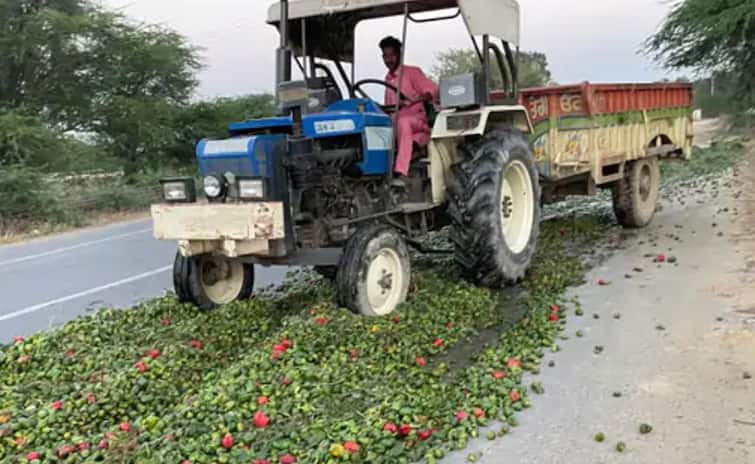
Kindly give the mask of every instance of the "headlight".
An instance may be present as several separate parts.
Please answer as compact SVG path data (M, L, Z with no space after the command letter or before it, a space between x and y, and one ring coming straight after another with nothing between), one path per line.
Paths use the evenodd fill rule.
M238 179L238 191L240 199L263 199L265 195L263 179Z
M209 198L216 198L220 197L223 191L223 184L220 179L212 175L206 176L203 180L203 186L205 194Z
M187 197L186 185L181 182L174 182L170 183L163 184L163 189L164 199L167 201L185 201Z
M161 179L160 181L162 188L162 195L165 202L180 202L187 203L196 201L196 192L193 178L186 177L188 178L171 178Z

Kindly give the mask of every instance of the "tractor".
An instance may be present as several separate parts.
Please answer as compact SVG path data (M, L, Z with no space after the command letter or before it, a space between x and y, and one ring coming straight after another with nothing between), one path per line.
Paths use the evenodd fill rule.
M151 207L156 238L179 241L173 272L176 297L206 310L252 296L255 266L309 266L334 280L339 304L361 315L380 316L391 313L407 298L411 276L410 248L431 253L422 240L430 233L449 226L450 251L468 280L490 287L501 287L523 279L534 255L539 231L541 187L529 135L533 128L527 111L518 101L517 68L520 14L515 0L285 0L269 8L268 23L278 29L281 43L276 53L276 97L279 114L274 117L230 123L228 139L199 141L195 150L205 199L200 199L193 177L161 179L163 202ZM439 105L426 105L432 134L428 146L416 146L406 188L395 189L393 166L396 152L394 115L408 99L396 87L374 79L354 81L355 28L363 20L389 17L402 17L404 51L408 25L461 18L480 60L480 72L441 77ZM366 85L383 85L397 94L397 105L386 105L371 98ZM503 88L491 89L493 67L499 67ZM302 79L292 80L292 66L297 66Z

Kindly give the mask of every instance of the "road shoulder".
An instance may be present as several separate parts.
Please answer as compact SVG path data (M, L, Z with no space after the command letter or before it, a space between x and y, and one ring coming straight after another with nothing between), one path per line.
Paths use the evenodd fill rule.
M556 366L544 368L538 379L547 390L507 439L496 442L477 442L450 462L462 462L467 453L482 452L482 463L516 462L521 463L636 462L749 464L755 460L755 381L745 376L755 374L755 196L755 161L721 178L698 185L684 196L685 204L672 197L649 229L628 234L612 257L589 273L586 284L572 291L585 309L582 318L570 313L560 353L546 358L544 366L552 359ZM645 436L638 431L641 423L653 424L653 431ZM596 433L605 433L606 441L599 444L592 439ZM616 451L617 442L626 442L624 454ZM662 252L668 261L661 264L653 261ZM599 278L612 284L598 287ZM595 355L595 346L603 347L602 353Z

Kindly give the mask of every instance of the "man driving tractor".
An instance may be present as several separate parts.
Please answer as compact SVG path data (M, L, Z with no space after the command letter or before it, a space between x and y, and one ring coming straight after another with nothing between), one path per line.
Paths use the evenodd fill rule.
M385 78L385 82L397 88L399 84L399 73L403 70L400 92L410 100L402 103L396 122L398 146L398 152L395 163L394 170L398 186L404 186L404 178L408 177L409 166L412 158L413 144L423 147L428 145L430 141L431 131L424 105L425 102L434 103L439 99L439 90L437 85L425 75L419 67L405 65L401 66L401 55L402 43L396 37L388 36L379 43L382 52L383 60L388 70ZM385 106L395 105L397 97L395 92L387 88L385 92Z
M194 177L162 178L163 202L152 207L156 238L179 241L173 268L174 288L179 299L208 310L231 302L248 299L254 290L255 268L278 265L309 266L334 280L338 304L357 313L373 316L388 315L407 299L411 285L411 247L427 252L453 252L466 278L496 288L523 278L535 252L538 233L540 193L538 167L528 137L533 130L525 107L517 104L516 57L511 48L519 45L519 8L516 0L283 0L269 9L268 22L279 29L280 44L276 52L276 94L279 112L274 116L229 123L228 138L200 140L195 151L206 202L198 199ZM405 65L401 41L391 36L379 42L387 73L385 78L356 80L356 30L361 21L403 16L402 36L406 36L409 24L459 19L481 56L479 72L445 77L441 85L431 81L418 67ZM448 226L451 248L427 249L422 243L429 233ZM494 102L488 85L492 71L505 77L500 93L509 104ZM376 84L388 89L384 104L377 103L362 87ZM294 80L292 70L296 61L306 79ZM421 151L422 162L410 167L413 157ZM351 78L343 65L351 66Z

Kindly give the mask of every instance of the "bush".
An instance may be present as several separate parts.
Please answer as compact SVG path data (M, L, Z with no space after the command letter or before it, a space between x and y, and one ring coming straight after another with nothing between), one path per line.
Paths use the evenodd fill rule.
M175 143L167 151L167 159L174 160L183 165L193 162L196 143L203 138L222 138L228 136L228 125L232 122L272 116L275 112L274 100L272 96L267 94L260 94L231 98L220 98L215 100L198 102L181 108L177 113L173 122L175 129Z
M39 166L46 164L52 159L65 151L65 142L58 134L36 118L11 111L0 111L0 166L16 165L21 164Z
M95 211L102 213L147 210L151 204L160 200L160 188L157 180L148 181L140 178L138 182L126 183L123 178L109 178L100 181L77 186L64 188L68 193L68 197L66 209L73 215L85 217Z
M145 175L128 181L120 174L104 174L63 176L46 174L36 169L20 166L14 166L0 170L0 194L4 200L0 204L0 236L28 231L33 228L53 229L57 226L81 226L92 222L96 215L127 212L147 211L150 205L160 200L160 187L155 175Z
M0 170L0 197L4 200L0 201L0 228L4 231L21 222L39 222L48 221L59 222L64 220L65 215L55 195L49 191L41 173L36 170L21 166L11 166Z

